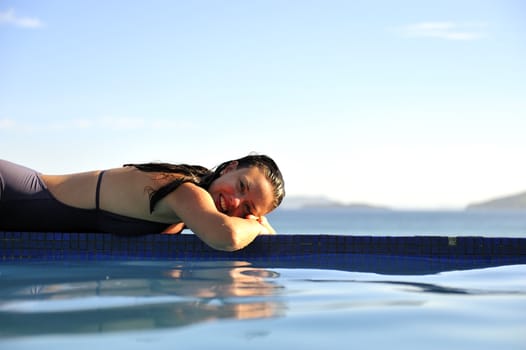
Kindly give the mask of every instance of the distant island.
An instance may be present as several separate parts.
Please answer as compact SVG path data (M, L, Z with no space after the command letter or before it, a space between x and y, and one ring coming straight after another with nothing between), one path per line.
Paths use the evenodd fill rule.
M331 199L325 196L286 196L280 208L285 209L325 209L340 208L358 211L393 211L394 209L387 206L378 205L374 205L366 203L346 203ZM526 211L526 191L517 194L500 197L483 201L470 203L464 209L468 211L481 210L495 210Z
M328 198L324 196L286 196L281 206L282 209L294 209L317 208L323 209L324 208L330 209L331 208L342 208L359 211L386 211L391 209L387 207L362 203L345 203Z
M500 197L494 199L490 199L485 201L474 203L469 204L466 208L466 210L526 210L526 192L522 192L522 193Z

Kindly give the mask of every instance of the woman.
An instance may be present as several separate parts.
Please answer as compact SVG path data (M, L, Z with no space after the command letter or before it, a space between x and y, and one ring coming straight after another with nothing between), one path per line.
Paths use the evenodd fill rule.
M246 247L257 235L275 233L264 216L280 204L285 194L284 183L280 170L272 159L263 155L250 155L239 159L225 162L212 171L203 167L183 164L177 165L161 163L127 164L121 168L64 175L45 175L13 163L0 160L0 230L83 232L107 232L121 234L135 234L159 232L178 233L186 226L211 247L221 250L231 251Z

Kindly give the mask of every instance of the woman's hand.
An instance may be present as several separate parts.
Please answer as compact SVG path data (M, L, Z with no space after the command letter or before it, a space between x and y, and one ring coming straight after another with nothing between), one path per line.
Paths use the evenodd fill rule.
M245 218L257 221L263 228L263 230L259 233L260 235L269 234L276 234L276 231L274 230L265 216L259 216L249 215Z
M177 234L181 232L184 229L185 225L183 222L179 222L181 223L173 224L164 230L162 233L167 234Z

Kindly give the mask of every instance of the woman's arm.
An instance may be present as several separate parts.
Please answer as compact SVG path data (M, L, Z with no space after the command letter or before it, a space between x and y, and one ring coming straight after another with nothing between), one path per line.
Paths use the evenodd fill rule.
M268 228L256 219L234 217L226 215L218 211L209 193L205 190L191 183L183 183L174 191L163 199L159 204L167 209L171 209L182 221L191 230L208 245L215 249L228 251L232 251L240 249L244 247L254 240L259 234L268 234L270 226L266 220Z

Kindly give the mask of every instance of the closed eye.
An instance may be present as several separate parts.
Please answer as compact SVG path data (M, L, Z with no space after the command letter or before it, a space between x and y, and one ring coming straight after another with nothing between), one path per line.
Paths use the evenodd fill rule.
M253 215L251 211L251 209L249 205L247 204L246 203L245 208L246 215Z
M247 194L245 193L249 191L249 186L242 180L240 180L239 183L240 193L243 194ZM247 202L244 206L244 210L247 216L248 215L254 215L253 212L253 206L251 206L251 204Z

